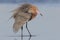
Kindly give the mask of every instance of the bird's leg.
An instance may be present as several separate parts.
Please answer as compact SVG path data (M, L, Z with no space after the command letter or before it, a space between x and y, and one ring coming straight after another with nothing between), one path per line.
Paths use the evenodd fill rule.
M30 32L29 31L28 27L27 26L27 21L26 24L26 28L30 36L29 40L30 40L32 36Z
M23 40L23 25L21 28L21 40Z

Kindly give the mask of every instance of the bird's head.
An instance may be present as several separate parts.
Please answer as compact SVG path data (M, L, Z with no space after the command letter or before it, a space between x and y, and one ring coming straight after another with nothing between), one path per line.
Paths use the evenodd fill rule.
M30 5L28 12L28 13L37 14L35 15L40 14L42 16L43 16L42 12L41 14L39 10L36 6L32 5Z
M42 16L44 15L41 13L40 12L38 8L34 5L30 4L23 4L15 10L12 11L17 13L20 12L30 13L34 15L35 13L36 15L39 14Z
M31 4L22 4L20 8L22 12L29 13L36 14L34 13L38 14L40 13L40 12L36 6Z

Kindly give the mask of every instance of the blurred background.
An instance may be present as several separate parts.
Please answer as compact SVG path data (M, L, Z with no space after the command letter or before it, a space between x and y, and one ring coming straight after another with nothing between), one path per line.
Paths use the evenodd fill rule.
M20 4L22 4L22 3L30 3L37 6L37 7L40 10L40 13L42 13L43 14L43 16L40 16L38 13L37 17L28 23L28 28L29 28L29 30L30 30L31 34L33 34L33 35L38 35L36 37L32 37L31 40L60 40L60 0L0 0L0 40L21 40L20 37L19 37L21 33L21 30L17 33L16 34L13 32L13 23L14 23L14 19L13 18L9 20L9 19L12 16L13 12L10 12L18 7L19 7ZM28 33L27 31L24 24L24 35L28 35ZM24 40L28 40L28 37L24 37ZM13 36L11 37L11 36ZM8 20L9 20L9 21Z
M60 3L60 0L0 0L0 3L20 3L25 2L36 3Z

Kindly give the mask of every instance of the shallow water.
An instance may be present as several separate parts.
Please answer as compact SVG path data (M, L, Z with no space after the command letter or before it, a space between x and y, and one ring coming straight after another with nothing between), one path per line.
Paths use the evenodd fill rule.
M36 37L32 37L31 40L60 40L60 4L33 4L35 5L39 8L40 12L44 15L42 16L38 15L37 17L28 23L28 27L30 31L33 35L38 35ZM8 20L12 15L13 13L11 11L19 6L17 5L19 4L0 4L0 40L20 40L20 37L19 37L21 33L20 30L16 35L13 31L13 28L12 28L14 21L15 20L11 19L8 21ZM24 35L28 35L28 33L25 27L25 24L24 26ZM24 40L28 40L28 37L24 37ZM8 37L10 36L16 36L14 37Z

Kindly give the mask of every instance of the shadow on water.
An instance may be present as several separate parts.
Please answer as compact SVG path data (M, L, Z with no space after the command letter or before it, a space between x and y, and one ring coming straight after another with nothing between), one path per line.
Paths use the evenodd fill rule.
M20 40L24 40L25 37L29 39L26 40L31 40L32 37L36 37L36 35L32 35L30 38L30 35L22 35L24 36L18 35L20 36L7 36L10 38L14 38L14 40L18 40L19 37Z
M30 35L26 35L20 36L21 35L17 36L7 36L10 38L14 38L14 40L19 40L16 38L20 38L20 40L24 40L24 37L29 37L28 40L31 40L32 37L36 37L36 35L32 35L30 38Z

